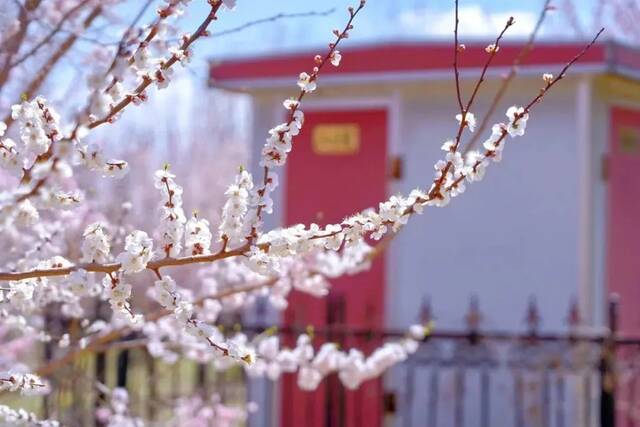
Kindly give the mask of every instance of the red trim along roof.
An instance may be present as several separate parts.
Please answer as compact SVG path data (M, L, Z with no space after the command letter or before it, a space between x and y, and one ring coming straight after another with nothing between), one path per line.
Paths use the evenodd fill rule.
M452 69L452 47L450 43L432 42L398 42L353 46L346 45L340 67L326 66L321 75L329 81L333 78L364 77L367 81L383 75L388 79L404 76L438 76ZM210 83L215 86L249 89L254 87L277 86L285 79L293 82L301 71L309 71L313 64L314 51L307 51L274 55L239 58L211 62L210 73ZM636 78L640 76L640 50L612 43L600 43L592 47L579 61L579 68L594 72L619 71ZM521 70L557 72L561 66L576 55L586 44L581 42L541 42L534 46L523 62ZM477 70L483 66L487 58L485 50L487 43L474 42L466 45L466 50L460 57L460 67L463 72ZM502 44L499 53L492 62L492 69L509 67L525 45L521 43Z

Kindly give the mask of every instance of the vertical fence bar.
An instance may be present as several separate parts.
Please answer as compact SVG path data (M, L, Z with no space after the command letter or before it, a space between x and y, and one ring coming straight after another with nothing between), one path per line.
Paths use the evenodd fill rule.
M413 421L412 423L414 404L414 400L415 364L412 358L410 358L406 364L405 377L405 395L403 400L404 404L403 406L404 416L404 427L413 427Z
M520 427L524 425L523 408L524 404L523 387L523 380L521 372L518 370L514 370L513 374L514 380L514 396L515 400L514 405L514 427Z
M593 394L592 385L592 379L591 370L590 370L584 374L583 379L583 392L584 394L583 399L585 403L583 416L585 421L591 425L593 420L592 407L592 392Z
M438 410L439 390L439 366L435 364L431 370L430 385L429 410L428 415L429 423L428 425L436 427L437 423Z
M565 407L566 403L565 392L565 380L563 374L563 372L559 371L556 381L557 400L556 411L556 427L565 427Z
M490 427L490 375L487 367L482 368L481 375L481 427Z
M464 422L465 392L465 369L464 365L462 365L456 369L455 374L455 390L454 411L455 427L464 427Z
M541 416L543 425L551 425L551 393L550 374L548 366L544 366L542 376L542 405Z
M616 295L612 295L609 302L608 311L609 334L605 339L602 346L602 352L599 366L600 378L600 423L601 427L616 427L615 398L615 363L616 337L618 314L618 299Z

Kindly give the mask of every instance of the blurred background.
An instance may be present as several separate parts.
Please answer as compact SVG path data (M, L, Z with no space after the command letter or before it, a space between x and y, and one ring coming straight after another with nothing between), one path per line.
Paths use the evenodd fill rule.
M640 29L640 2L608 0L499 1L461 1L459 38L466 48L460 57L463 99L469 98L486 60L486 49L512 15L515 19L472 109L479 127L462 142L478 148L510 105L526 105L543 87L542 73L556 74L605 26L602 38L532 112L525 137L507 145L502 162L489 169L486 178L442 210L430 209L410 222L368 272L334 281L330 297L320 300L294 293L284 313L259 300L246 311L225 313L224 322L251 333L277 324L286 343L311 324L320 339L371 350L416 322L433 326L433 333L414 357L382 378L351 393L330 377L315 394L301 391L287 374L279 381L251 378L239 367L220 372L215 367L186 358L170 364L152 359L145 349L124 344L99 355L88 355L82 366L109 386L127 387L136 409L151 425L352 426L631 426L640 423L636 399L636 355L640 342L640 226ZM394 193L429 186L442 143L455 135L457 106L452 66L454 1L408 0L370 0L342 48L342 64L320 76L319 87L305 102L306 123L283 175L269 226L338 221L351 212L373 206ZM311 69L313 56L323 52L333 29L343 25L349 0L239 0L236 10L224 13L208 38L197 44L191 67L181 70L167 90L151 93L145 108L130 108L116 124L97 131L94 141L132 166L124 180L109 183L89 175L81 177L82 188L95 199L83 220L126 218L143 228L157 196L150 192L153 171L167 161L185 189L185 212L196 209L217 224L225 189L240 165L255 171L267 130L284 119L281 101L296 94L297 74ZM142 9L144 22L152 20L155 7L140 0L109 5L106 13L78 37L70 51L55 66L39 89L69 120L84 104L86 70L100 65L131 20ZM106 424L94 415L95 400L79 397L87 387L76 379L68 383L68 392L32 406L67 414L67 425ZM0 112L17 102L48 54L45 49L24 64L28 72L16 75L0 94ZM204 1L195 0L174 30L176 35L195 27L209 8ZM0 6L0 27L18 12L9 0ZM191 271L177 277L198 292L202 277ZM65 248L71 254L82 227L70 227ZM218 414L205 411L211 399L223 404ZM70 24L54 43L78 30ZM17 349L4 363L23 357ZM56 24L43 20L42 29Z

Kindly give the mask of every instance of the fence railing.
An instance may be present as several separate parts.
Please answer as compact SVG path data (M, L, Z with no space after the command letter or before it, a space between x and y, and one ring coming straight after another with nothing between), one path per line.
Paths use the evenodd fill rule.
M640 426L640 395L638 387L640 368L640 338L621 337L616 334L618 314L616 299L609 303L608 328L596 333L579 332L580 320L575 306L570 312L568 330L564 333L543 333L538 330L539 317L535 302L530 303L526 318L527 329L524 333L485 331L480 328L478 304L472 303L467 314L467 330L443 330L436 328L427 336L417 352L391 373L393 386L379 398L380 413L401 427L426 426L539 426L552 427L587 426L601 427ZM171 417L172 404L178 397L198 394L205 397L217 392L226 403L246 403L250 385L241 367L218 373L212 365L183 360L171 365L153 359L144 348L126 345L140 338L132 334L115 348L99 354L88 354L54 377L56 394L45 398L42 412L72 426L95 425L95 411L105 398L93 384L97 381L111 387L126 387L130 392L134 414L161 425ZM317 339L343 343L366 342L365 347L375 346L386 340L403 336L406 330L354 328L338 324L313 328ZM230 331L240 329L249 335L263 332L271 326L258 323L229 326ZM277 332L288 340L306 331L306 326L281 326ZM361 425L346 421L347 414L334 414L326 419L326 426ZM347 394L336 378L327 378L334 395L330 407L336 407L335 397ZM431 321L428 309L423 309L421 321L426 324ZM270 408L269 414L279 409Z

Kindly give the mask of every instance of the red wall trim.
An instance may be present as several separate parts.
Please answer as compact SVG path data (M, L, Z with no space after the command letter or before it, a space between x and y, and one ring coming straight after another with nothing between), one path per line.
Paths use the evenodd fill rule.
M338 73L350 74L403 73L415 71L428 71L449 70L452 66L451 44L427 42L389 43L373 45L346 47L340 68L328 67L323 71L323 75L330 75ZM211 63L210 76L213 83L217 82L224 86L224 81L278 78L295 76L302 71L308 71L312 65L313 51L277 55L224 60ZM583 43L543 43L534 47L521 67L550 65L565 63L584 47ZM476 69L483 66L487 58L485 50L486 43L467 44L467 48L460 58L461 69ZM522 43L504 44L492 64L496 67L510 66L523 47ZM615 45L597 44L584 55L580 64L605 65L609 56L607 51ZM611 59L619 56L626 66L640 67L640 52L629 48L622 49L616 46L616 55L610 55Z

